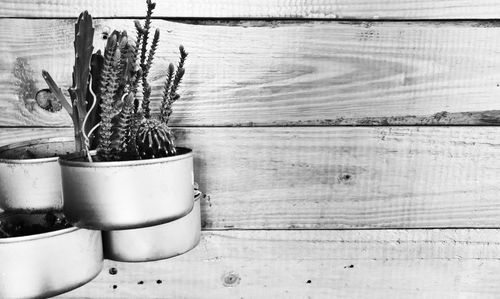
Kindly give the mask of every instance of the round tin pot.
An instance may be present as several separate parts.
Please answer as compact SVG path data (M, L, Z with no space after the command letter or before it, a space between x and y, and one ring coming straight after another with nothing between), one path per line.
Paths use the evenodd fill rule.
M200 203L201 193L194 198L194 203L193 210L187 215L181 218L171 222L159 225L144 228L103 232L103 238L104 254L105 258L118 261L129 262L142 262L163 259L179 255L192 249L199 243L201 230L201 224Z
M45 233L20 237L4 238L0 239L0 298L46 298L72 290L88 282L98 275L101 270L103 260L101 232L72 227ZM0 215L2 221L21 216L13 215L6 216ZM39 215L28 215L37 219L29 220L42 222L43 216Z
M144 160L105 162L86 162L68 157L60 157L59 162L61 167L63 196L64 205L63 210L68 220L77 227L105 230L130 229L156 225L172 221L184 216L192 210L193 204L193 159L192 150L185 148L177 148L178 155L170 157Z
M60 168L57 162L59 156L75 150L73 138L67 137L59 137L33 140L11 144L6 146L0 147L0 209L7 211L48 210L61 209L62 207Z

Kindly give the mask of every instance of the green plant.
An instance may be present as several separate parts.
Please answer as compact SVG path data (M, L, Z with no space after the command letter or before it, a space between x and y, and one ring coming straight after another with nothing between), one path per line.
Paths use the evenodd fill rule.
M130 39L126 31L115 31L109 36L103 54L100 50L93 53L93 43L94 30L90 14L86 11L81 13L75 26L75 62L73 70L73 84L69 90L72 106L47 71L43 71L42 75L54 95L68 112L73 120L77 152L84 152L92 163L91 149L97 149L97 160L104 161L146 159L176 155L173 134L167 125L172 111L172 104L181 97L177 91L185 72L184 64L188 54L182 45L179 47L180 59L177 68L172 64L169 65L160 108L159 115L152 115L150 110L151 88L148 77L159 42L160 31L156 28L148 50L151 27L151 16L156 4L147 0L147 13L143 26L138 20L134 22L136 33L135 41Z

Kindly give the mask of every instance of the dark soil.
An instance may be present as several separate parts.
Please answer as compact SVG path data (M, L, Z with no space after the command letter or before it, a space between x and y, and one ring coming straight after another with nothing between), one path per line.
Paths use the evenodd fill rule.
M27 236L49 232L71 227L69 223L61 213L48 212L43 214L17 214L9 216L0 217L0 238Z

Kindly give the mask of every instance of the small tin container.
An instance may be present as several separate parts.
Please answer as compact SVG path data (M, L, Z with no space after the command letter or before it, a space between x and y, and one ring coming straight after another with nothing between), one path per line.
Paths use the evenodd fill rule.
M57 161L59 155L64 155L70 152L74 151L74 140L70 137L59 137L57 138L51 138L32 140L23 142L15 143L0 147L0 210L9 211L29 211L60 210L63 204L61 190L61 175L60 168Z
M61 167L63 196L64 205L63 210L68 220L77 227L102 230L111 230L130 229L156 225L176 220L188 214L193 209L193 155L191 149L177 147L178 155L169 157L143 160L103 162L89 162L83 159L69 156L60 158L59 163Z
M199 193L194 198L194 205L192 211L184 217L168 223L154 226L136 229L109 231L103 232L103 241L105 258L118 261L131 262L143 262L164 259L179 255L192 249L199 243L201 231L200 201L203 194Z
M71 227L49 232L27 236L4 238L0 238L0 298L46 298L69 291L83 285L91 280L99 274L102 268L103 254L101 232ZM44 219L43 214L22 215L16 214L10 215L0 214L0 221L7 221L21 218L32 223L43 223Z

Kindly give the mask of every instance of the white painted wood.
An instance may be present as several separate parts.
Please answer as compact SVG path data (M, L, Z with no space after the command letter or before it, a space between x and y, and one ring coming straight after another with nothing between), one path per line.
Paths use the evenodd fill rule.
M157 1L155 16L159 17L230 18L306 18L329 19L472 19L485 19L498 18L500 14L500 6L497 1L487 0L430 0L412 1L390 0L228 0L185 0L181 1L167 0ZM100 17L143 17L145 13L145 1L137 0L109 0L105 1L91 0L48 0L35 2L28 0L5 0L0 3L0 17L73 17L83 10L88 10L93 14Z
M337 127L297 127L293 128L179 128L174 131L178 139L177 144L193 148L195 157L195 177L202 189L212 196L210 202L202 202L203 226L208 229L242 228L247 229L297 229L371 228L488 227L500 227L500 208L498 198L500 191L500 127L367 127L359 128ZM55 134L72 134L69 128L65 130L0 129L0 142Z
M156 20L153 25L161 28L162 34L160 48L150 76L153 89L153 108L156 109L168 63L177 61L177 46L182 43L190 54L186 66L187 72L180 91L183 98L174 105L173 124L178 125L212 126L323 124L363 124L366 117L381 117L380 123L398 123L397 117L410 115L433 116L424 121L410 117L398 122L404 124L418 124L435 123L442 115L441 111L458 112L500 110L500 57L497 52L500 47L500 27L479 27L474 23L449 24L431 23L340 23L336 22L276 23L274 27L254 22L238 23L234 26L214 25L193 25ZM17 57L25 59L33 70L37 88L46 88L40 74L42 69L48 70L63 89L70 87L73 62L73 20L50 20L2 19L0 23L0 69L0 125L72 125L63 109L55 115L37 108L31 113L18 97L19 81L12 72ZM101 20L96 22L96 48L105 42L100 38L103 28L131 29L132 20ZM456 124L469 123L467 113L449 123ZM485 124L484 119L470 117L473 123Z
M100 275L91 283L58 298L441 298L496 298L500 292L499 275L500 230L395 230L373 231L314 231L244 231L204 232L200 244L192 251L172 259L149 263L122 263L107 261ZM118 270L114 276L109 273L110 267Z

